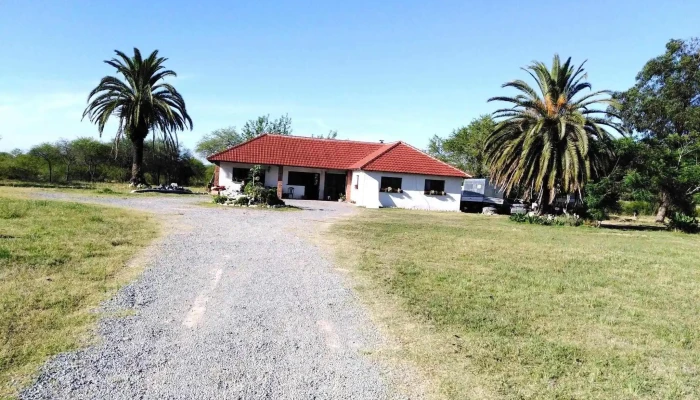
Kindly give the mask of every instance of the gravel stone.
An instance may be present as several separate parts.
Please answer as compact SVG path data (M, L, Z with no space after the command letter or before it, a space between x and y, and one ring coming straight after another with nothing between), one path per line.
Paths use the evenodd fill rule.
M21 399L376 399L399 397L389 388L386 368L362 353L379 349L384 341L341 276L315 246L304 239L304 232L316 228L320 222L352 212L352 206L332 202L288 201L306 209L298 212L204 207L196 203L210 200L204 196L125 197L90 197L58 192L40 192L41 198L91 202L149 211L165 219L170 227L164 237L146 251L147 268L142 276L122 289L101 307L107 312L98 324L98 343L78 351L57 355L43 367L35 382L21 393ZM114 317L112 312L130 310L129 316Z

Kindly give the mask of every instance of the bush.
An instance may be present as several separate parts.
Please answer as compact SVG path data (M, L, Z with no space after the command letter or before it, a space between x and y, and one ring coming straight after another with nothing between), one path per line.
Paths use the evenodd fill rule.
M526 223L535 225L552 226L578 226L583 225L583 220L576 216L570 215L565 215L552 218L544 216L536 216L524 214L512 214L509 218L511 221L519 223Z
M515 214L511 214L509 217L510 220L514 222L523 223L527 222L528 221L528 217L527 214L523 213L517 213Z
M696 233L700 232L700 226L698 220L694 216L690 216L682 213L676 212L669 217L668 228L675 231L679 231L687 233Z
M267 189L265 193L264 194L265 201L267 205L271 206L280 205L285 205L284 201L281 200L277 195L277 190L275 189Z
M635 213L638 215L653 215L656 211L653 203L646 201L620 201L621 209L622 214L627 215L634 215Z
M620 211L619 207L620 190L619 185L609 177L605 177L596 182L587 184L585 188L584 202L585 206L585 214L579 215L586 215L597 220L601 220L606 219L608 214Z
M236 199L234 202L235 205L243 206L247 206L249 203L249 197L245 196L241 196L237 198Z
M228 197L223 195L217 195L213 197L212 202L216 204L224 204L228 201Z

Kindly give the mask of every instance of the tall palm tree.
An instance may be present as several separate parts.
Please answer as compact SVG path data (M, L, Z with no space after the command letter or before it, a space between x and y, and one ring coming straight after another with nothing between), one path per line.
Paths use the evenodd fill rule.
M513 87L521 92L514 97L495 97L488 100L512 103L513 107L496 110L493 115L499 122L485 141L485 151L493 183L502 188L508 193L516 189L523 190L526 199L536 199L545 209L551 205L558 193L579 193L587 181L604 170L612 156L611 142L612 136L605 128L622 133L624 128L617 122L617 114L603 105L616 106L608 90L582 94L584 90L592 88L583 67L585 62L577 67L572 66L570 57L562 65L559 56L555 54L550 71L543 62L536 62L524 69L535 81L538 91L522 80L510 81L501 87Z
M111 76L105 76L89 94L87 106L83 114L83 118L88 117L90 121L97 124L101 136L110 117L115 116L118 120L118 127L115 138L117 145L124 136L133 143L131 185L137 185L145 182L142 169L144 142L149 133L153 130L153 135L161 135L165 142L172 146L177 147L177 132L187 128L192 129L193 125L182 96L172 85L164 82L164 78L177 76L174 71L166 69L163 64L168 58L158 57L158 51L153 51L147 58L143 59L138 48L134 48L134 56L130 57L120 51L114 50L118 57L104 62L113 67L123 76L124 80Z

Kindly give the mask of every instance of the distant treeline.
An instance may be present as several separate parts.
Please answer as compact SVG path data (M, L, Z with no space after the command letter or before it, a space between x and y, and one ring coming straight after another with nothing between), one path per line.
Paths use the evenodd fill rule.
M10 152L0 152L0 179L42 182L71 182L75 181L96 182L126 182L131 178L132 159L131 142L122 140L118 145L103 142L90 138L79 138L74 140L60 140L54 143L44 143L33 147L27 152L17 149ZM151 185L175 183L182 185L204 185L208 181L211 167L206 166L187 149L168 146L162 141L149 141L144 151L144 168L147 181Z

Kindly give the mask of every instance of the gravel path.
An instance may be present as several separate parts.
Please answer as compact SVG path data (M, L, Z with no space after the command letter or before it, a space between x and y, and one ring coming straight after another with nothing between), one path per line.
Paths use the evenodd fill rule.
M140 278L123 289L103 306L109 311L134 310L132 317L104 317L99 324L100 340L98 344L76 352L61 354L46 364L35 383L20 395L25 399L376 399L395 397L386 384L387 372L362 353L379 348L383 341L341 276L315 246L303 238L303 232L314 228L322 221L351 212L351 206L327 202L299 202L308 210L284 212L203 207L194 203L207 200L201 197L83 197L56 192L42 192L41 197L103 203L155 212L173 223L170 232L148 250L148 268Z

